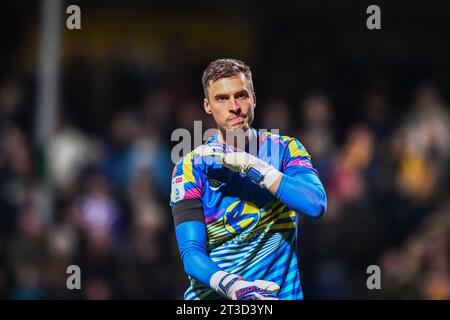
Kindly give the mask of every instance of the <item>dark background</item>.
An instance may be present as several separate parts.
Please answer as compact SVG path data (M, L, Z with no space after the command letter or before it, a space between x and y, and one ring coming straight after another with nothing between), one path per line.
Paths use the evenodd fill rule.
M112 1L76 1L63 4L61 14L62 37L59 67L59 89L57 124L50 137L41 142L35 137L38 123L39 62L41 1L1 1L0 15L0 296L5 299L180 299L188 283L177 251L168 201L170 191L172 131L177 128L192 129L194 120L202 120L204 129L214 125L202 110L201 74L210 61L227 56L241 59L251 66L257 98L255 128L274 129L299 139L310 153L328 193L328 212L319 220L301 218L298 252L305 298L338 299L450 299L449 249L449 179L450 127L448 110L450 82L450 43L447 28L450 6L444 1L339 2L282 0L273 3L193 1L186 2ZM77 263L82 271L82 291L66 289L66 267ZM74 3L81 7L81 30L65 29L66 7ZM367 5L376 3L381 9L381 30L366 29ZM367 266L376 264L381 268L382 290L367 290Z

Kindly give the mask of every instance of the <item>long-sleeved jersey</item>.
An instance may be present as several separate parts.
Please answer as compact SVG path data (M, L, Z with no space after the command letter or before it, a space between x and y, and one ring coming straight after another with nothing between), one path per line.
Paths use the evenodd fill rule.
M201 203L203 210L202 218L206 226L206 251L212 261L222 270L239 275L249 281L259 279L276 282L281 288L278 294L278 299L304 299L300 282L297 253L298 212L291 208L267 190L252 182L248 176L231 171L219 164L202 157L196 149L179 161L174 168L172 178L171 206L181 203L195 200ZM316 170L312 168L311 158L300 142L294 138L251 129L253 136L258 141L255 155L273 166L285 175L290 177L306 173L317 175ZM199 299L220 299L221 297L209 287L194 277L190 277L191 283L184 296L186 300ZM217 133L204 144L214 144L219 142ZM291 193L290 198L297 196ZM251 149L246 151L252 153Z

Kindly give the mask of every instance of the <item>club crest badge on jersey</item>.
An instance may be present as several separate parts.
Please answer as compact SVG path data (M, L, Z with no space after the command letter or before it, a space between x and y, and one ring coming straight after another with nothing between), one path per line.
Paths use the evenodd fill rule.
M184 181L183 176L177 176L172 179L172 188L171 199L173 202L177 202L183 199L185 194L184 183Z
M261 211L256 205L251 202L247 201L235 201L226 209L224 217L224 225L228 232L233 234L238 233L242 233L251 231L257 225L260 220L261 216Z

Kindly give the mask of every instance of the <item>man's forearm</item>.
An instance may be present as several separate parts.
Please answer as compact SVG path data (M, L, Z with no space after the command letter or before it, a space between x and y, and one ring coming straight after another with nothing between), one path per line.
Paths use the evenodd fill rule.
M216 263L213 262L207 254L206 249L206 233L204 223L196 221L191 221L182 223L176 227L176 236L184 268L188 275L202 282L207 286L209 286L211 276L216 272L220 270Z
M279 176L276 180L268 189L278 199L294 210L308 215L314 217L320 217L325 212L327 204L326 194L322 183L316 175L312 173L306 173L293 176L289 176L280 172Z
M311 168L311 172L291 170L292 175L281 172L268 163L248 153L242 151L224 152L224 146L219 144L218 146L207 146L202 149L202 156L216 156L217 162L233 171L245 174L254 182L267 189L281 201L294 210L315 217L321 216L326 211L326 195L322 184L316 173Z
M191 221L182 223L176 227L176 235L184 267L187 274L201 282L206 286L210 287L219 294L233 300L244 300L248 299L253 300L277 300L276 293L280 288L275 282L261 280L247 281L238 275L226 272L220 269L216 263L211 260L206 251L206 234L203 222L196 221Z
M281 172L280 173L276 179L273 183L268 189L273 195L275 195L280 185L283 175Z

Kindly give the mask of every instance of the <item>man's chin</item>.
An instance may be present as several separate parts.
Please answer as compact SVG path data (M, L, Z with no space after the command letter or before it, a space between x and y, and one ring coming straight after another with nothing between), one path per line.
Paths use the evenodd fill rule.
M246 124L241 124L234 126L232 126L226 129L227 131L231 131L237 133L238 131L242 131L245 132L249 130L249 125L245 123Z
M224 130L225 132L222 131L222 136L224 140L228 143L236 146L240 148L243 148L247 140L247 133L249 132L250 126L247 124L240 124L238 125L229 127Z

